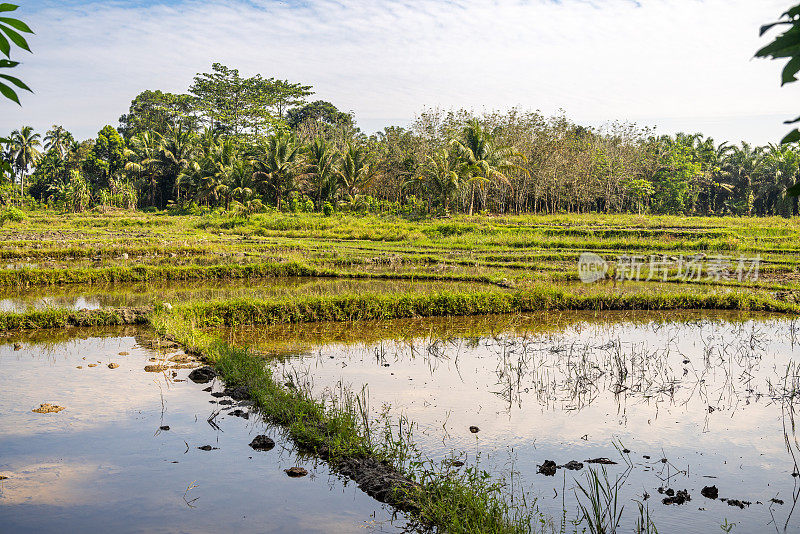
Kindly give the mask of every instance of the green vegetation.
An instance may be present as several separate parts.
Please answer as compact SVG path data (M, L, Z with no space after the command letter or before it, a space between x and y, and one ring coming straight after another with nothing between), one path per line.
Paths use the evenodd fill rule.
M221 301L208 303L193 303L179 306L180 313L186 316L196 327L251 325L306 322L382 320L409 317L458 316L521 313L545 310L656 310L701 309L790 312L800 312L798 305L778 301L773 298L742 293L710 294L701 295L686 293L661 294L581 295L550 288L537 288L525 291L503 293L497 292L414 294L397 295L387 294L344 295L328 297L303 297L295 299L258 301L252 300Z
M700 134L665 136L625 123L597 129L580 126L562 116L548 117L520 110L476 116L468 112L422 112L410 128L390 127L370 137L354 126L352 117L325 100L307 101L313 91L309 85L255 75L246 78L236 70L215 62L210 73L197 74L185 95L148 90L135 97L117 129L107 124L94 139L79 141L56 124L43 137L25 125L1 143L0 161L13 170L11 181L0 185L0 203L78 212L90 209L167 209L183 213L215 208L244 218L262 212L380 213L416 217L457 213L638 213L721 216L731 215L790 216L798 214L798 199L787 194L800 176L800 147L795 143L757 147L719 143ZM785 51L768 47L761 53L781 56Z

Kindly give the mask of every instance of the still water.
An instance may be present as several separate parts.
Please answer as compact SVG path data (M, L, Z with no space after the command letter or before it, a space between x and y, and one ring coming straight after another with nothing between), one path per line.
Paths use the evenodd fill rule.
M800 448L795 430L795 413L800 399L799 324L789 317L695 312L662 314L600 313L545 313L522 317L428 319L347 325L303 325L221 332L232 341L280 356L272 360L278 372L312 389L317 396L334 395L344 387L358 392L365 386L374 417L389 406L395 417L404 416L416 423L414 438L423 456L438 459L456 457L511 482L535 500L539 509L558 523L565 508L568 520L577 518L578 483L584 484L589 459L607 458L617 463L606 466L610 480L620 486L620 504L624 505L622 531L632 531L639 501L647 506L659 532L707 533L730 528L732 532L800 532L800 513L794 510L800 491L797 474ZM582 470L558 469L553 477L538 473L538 467L550 459L560 466L572 460L585 463ZM680 505L663 503L667 490L687 490L692 499ZM720 499L702 497L702 488L716 485Z
M393 519L393 512L330 473L326 464L297 456L283 433L266 425L249 406L235 406L203 389L222 390L220 383L196 384L187 379L190 364L172 362L186 358L179 349L151 349L145 331L130 329L56 331L46 334L0 340L0 477L8 477L0 482L0 532L373 532L396 531L405 525L402 517ZM277 445L269 452L254 451L248 445L257 434L268 434ZM36 413L31 411L45 402L65 408L58 413ZM310 474L302 478L288 478L285 468L303 466ZM147 365L178 367L157 372L144 372ZM233 409L241 409L249 419L228 414ZM197 448L208 445L213 449L206 451Z

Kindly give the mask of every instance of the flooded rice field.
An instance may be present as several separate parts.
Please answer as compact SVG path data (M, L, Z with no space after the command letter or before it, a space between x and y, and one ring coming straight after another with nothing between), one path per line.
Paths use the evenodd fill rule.
M798 460L800 447L795 429L800 387L798 322L784 316L700 312L650 313L545 313L523 317L448 318L339 325L318 324L222 331L231 340L274 355L272 363L285 380L310 388L317 397L338 395L340 390L365 391L374 417L387 412L414 422L414 438L422 457L480 466L535 500L540 511L558 522L565 512L568 532L574 529L568 521L577 517L579 484L586 487L588 469L605 470L624 507L621 531L632 531L642 502L660 532L800 532Z
M167 301L173 303L193 300L202 301L237 298L277 298L301 295L318 296L366 292L389 293L486 290L489 285L469 282L415 281L409 280L324 278L306 277L279 277L248 280L213 281L209 280L85 285L70 285L58 287L6 288L0 290L0 312L22 312L33 309L49 308L92 309L107 307L127 307L151 305Z
M332 475L324 463L298 456L280 430L268 427L246 401L233 401L218 382L196 383L186 377L198 364L175 347L154 348L145 331L131 328L99 330L76 329L0 339L0 518L0 532L379 532L402 530L405 520L361 492L356 486ZM258 435L266 435L276 442L271 450L255 450L250 445ZM284 471L296 466L307 470L307 476L292 478Z

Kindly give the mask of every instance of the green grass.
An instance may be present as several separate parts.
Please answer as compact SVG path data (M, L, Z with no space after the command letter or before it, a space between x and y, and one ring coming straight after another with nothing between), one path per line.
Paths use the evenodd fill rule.
M510 292L484 292L416 294L363 294L272 300L243 299L178 305L178 310L199 327L250 325L331 321L356 321L383 320L410 317L463 316L522 313L546 310L667 310L696 309L737 310L797 313L800 309L797 304L780 301L767 295L761 295L744 292L717 293L593 294L578 294L556 288L542 287L529 290Z

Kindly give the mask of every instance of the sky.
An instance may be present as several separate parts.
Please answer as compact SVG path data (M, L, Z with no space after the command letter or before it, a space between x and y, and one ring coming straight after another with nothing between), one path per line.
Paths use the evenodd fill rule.
M342 110L351 111L367 134L391 124L407 126L425 108L470 109L478 113L517 107L550 115L562 110L573 120L591 127L618 120L656 127L659 133L701 132L720 141L777 142L789 128L781 122L800 114L800 83L780 88L781 62L753 59L754 52L768 41L757 36L760 25L776 19L793 2L786 0L144 0L20 0L17 14L37 32L28 40L35 54L17 53L12 58L24 61L16 71L36 92L22 96L23 106L0 101L0 134L26 124L43 131L59 123L80 138L93 137L106 123L115 126L136 95L147 88L186 93L195 73L209 71L212 62L221 62L247 75L258 74L314 85L315 98L331 101Z

